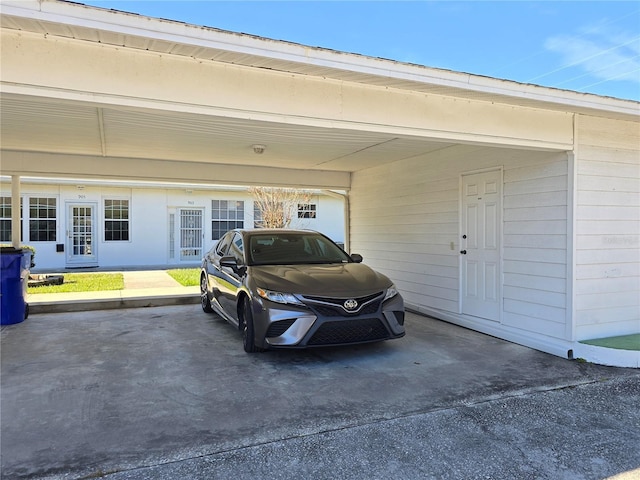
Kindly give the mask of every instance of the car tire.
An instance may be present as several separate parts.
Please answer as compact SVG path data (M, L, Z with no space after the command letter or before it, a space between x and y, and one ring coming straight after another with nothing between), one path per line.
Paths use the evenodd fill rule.
M202 273L200 281L201 305L204 312L209 313L213 313L213 309L211 303L208 293L206 276Z
M244 351L248 353L254 353L262 351L264 350L256 346L255 341L255 334L253 316L251 306L251 302L248 297L244 297L242 308L242 334Z

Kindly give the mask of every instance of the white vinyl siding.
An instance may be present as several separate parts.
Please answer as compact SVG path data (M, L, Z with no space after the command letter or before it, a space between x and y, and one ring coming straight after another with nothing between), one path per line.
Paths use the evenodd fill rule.
M446 311L458 311L458 254L449 250L449 244L458 237L458 191L459 181L457 177L430 179L428 172L421 172L413 168L412 162L399 162L390 166L379 167L354 174L351 197L351 251L363 254L366 263L380 270L396 281L406 301L414 305L426 305Z
M567 328L567 299L566 295L567 275L567 176L568 163L566 154L554 154L523 165L505 165L504 182L504 219L503 282L504 309L502 321L505 325L558 338L565 338Z
M578 116L576 123L577 138L576 237L575 307L577 340L640 332L640 146L637 141L640 130L638 123L609 120L594 117Z
M363 254L366 262L390 276L397 284L409 306L439 310L453 314L460 314L459 284L460 216L460 177L462 173L498 167L503 167L503 307L501 323L505 326L560 338L566 338L567 322L567 176L568 162L566 153L550 153L462 146L456 146L422 157L354 173L351 194L351 250Z

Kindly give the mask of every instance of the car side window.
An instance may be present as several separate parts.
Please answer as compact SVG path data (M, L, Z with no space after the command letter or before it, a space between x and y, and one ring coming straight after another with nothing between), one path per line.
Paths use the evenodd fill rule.
M233 237L233 233L231 232L223 236L219 241L216 247L216 254L221 257L222 256L226 255L227 252L229 248L229 246Z
M233 236L233 240L231 243L228 255L234 256L239 266L245 264L244 257L244 249L242 236L238 232Z

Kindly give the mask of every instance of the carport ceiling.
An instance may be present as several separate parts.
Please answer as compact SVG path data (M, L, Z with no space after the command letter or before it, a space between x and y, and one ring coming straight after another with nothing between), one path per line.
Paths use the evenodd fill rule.
M417 138L395 136L390 134L279 123L177 112L110 106L72 101L2 93L0 124L2 135L2 148L6 150L123 158L152 159L219 164L237 164L350 172L425 154L440 149L447 148L450 144ZM252 147L255 143L267 146L264 154L255 154Z

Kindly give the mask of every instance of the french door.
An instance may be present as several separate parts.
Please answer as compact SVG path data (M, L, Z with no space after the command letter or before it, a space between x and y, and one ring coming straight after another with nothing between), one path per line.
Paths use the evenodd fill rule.
M67 264L70 266L97 266L98 262L97 252L96 231L96 215L97 205L93 203L73 203L68 205L66 250L67 254Z

